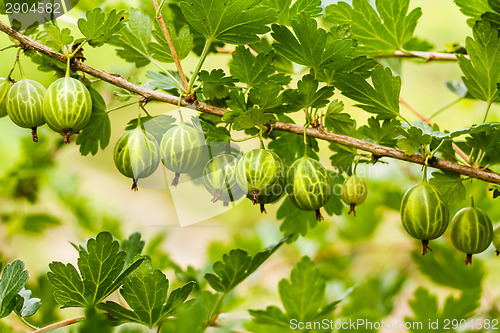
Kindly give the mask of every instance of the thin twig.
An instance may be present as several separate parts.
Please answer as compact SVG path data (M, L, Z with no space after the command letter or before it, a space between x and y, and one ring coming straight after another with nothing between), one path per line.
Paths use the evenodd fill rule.
M423 114L406 100L402 97L400 97L399 100L400 104L404 105L405 106L416 115L423 121L431 126L434 124L431 119ZM471 164L469 157L469 156L454 143L452 143L452 147L457 154L463 159L463 161L472 166L475 167L474 163Z
M154 5L156 13L156 17L160 25L168 44L178 72L181 78L184 89L184 91L188 92L189 85L178 56L173 43L171 37L159 8L158 2L157 0L153 0Z
M409 58L424 59L425 62L436 60L441 61L457 61L457 55L454 53L429 52L424 52L414 51L410 53L402 52L397 50L394 54L382 55L376 58ZM464 55L465 59L470 59L468 55Z
M377 158L388 157L413 163L423 165L425 164L425 156L416 154L414 155L407 155L401 150L383 146L368 142L348 136L314 128L308 128L305 134L311 137L351 147L372 153ZM80 62L76 60L73 65L74 69L79 70L109 83L140 95L151 101L154 100L176 105L180 102L178 97L159 91L154 91L141 86L136 85L120 77L103 72ZM430 166L441 170L454 172L471 177L494 183L500 183L500 174L494 172L486 169L482 169L474 168L449 161L440 159L436 159ZM23 44L25 48L30 48L64 63L67 59L61 54L53 51L47 47L15 31L0 21L0 30ZM199 111L222 117L227 110L197 101L193 104L189 103L183 98L179 105L186 106L193 106ZM269 127L273 130L278 130L303 135L305 127L294 124L283 122L278 122Z
M66 320L41 328L33 332L34 333L38 333L47 332L53 330L71 325L82 321L85 320L85 317L78 317Z

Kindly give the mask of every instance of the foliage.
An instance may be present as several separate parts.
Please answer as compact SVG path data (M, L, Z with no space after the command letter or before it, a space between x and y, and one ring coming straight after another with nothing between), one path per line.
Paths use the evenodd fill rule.
M327 221L317 222L314 212L297 209L287 194L275 200L269 214L252 220L253 215L241 215L227 241L212 242L206 254L213 262L198 266L175 261L162 247L172 231L143 239L138 231L126 238L120 217L98 208L80 192L79 182L92 173L73 174L69 165L74 162L61 138L43 128L36 146L27 140L5 148L20 153L20 161L12 161L6 151L4 175L0 176L0 249L5 265L0 261L0 318L16 316L27 325L45 327L63 319L61 308L77 308L85 317L77 332L143 332L143 328L160 332L203 332L207 331L294 332L291 322L333 322L365 320L376 322L398 315L408 323L425 323L453 318L469 320L498 316L498 309L485 298L488 272L496 274L489 250L468 269L452 249L446 234L432 246L434 253L409 255L402 243L410 239L392 225L406 183L398 178L402 169L414 183L417 178L412 169L387 164L387 156L410 162L425 161L424 178L444 196L452 212L464 207L467 194L497 221L500 215L492 201L500 195L500 185L468 180L498 176L500 160L500 122L489 121L500 102L500 3L496 0L454 0L472 29L464 44L447 46L448 52L426 53L435 46L414 35L423 10L407 0L355 0L322 6L321 0L193 0L141 1L135 9L126 1L103 3L93 0L81 0L74 20L53 19L39 26L35 24L20 32L38 44L29 44L13 32L5 51L19 50L5 81L34 76L24 63L26 55L40 71L55 77L70 76L84 83L92 98L92 116L75 141L82 156L106 156L112 136L141 126L160 144L165 133L180 122L186 124L207 143L196 167L182 175L202 192L202 167L219 152L241 154L235 143L250 139L277 154L287 168L303 156L330 163L328 173L333 191L325 207ZM457 102L475 100L474 107L484 108L480 115L470 113L470 123L457 130L445 122L434 122L451 104L425 117L414 110L411 118L401 104L411 107L402 96L404 77L400 69L405 58L414 58L421 67L436 55L456 61L454 67L463 82L447 81L446 86L458 97ZM24 261L6 259L14 252L9 249L61 227L73 228L83 245L76 245L76 264L52 261L47 274L39 272L30 280ZM345 177L365 172L370 193L355 217L344 212L341 194ZM277 290L275 302L263 309L252 310L236 323L229 314L248 309ZM371 270L359 253L384 252L383 270ZM154 99L176 104L180 116L155 113ZM98 56L105 57L116 51L116 64L107 69L121 73L102 72ZM132 119L113 117L115 111L135 105L139 111ZM277 288L262 282L269 266L279 281ZM282 267L292 267L289 278L282 278ZM374 332L378 329L342 329L338 331ZM383 169L388 174L375 181L373 174ZM22 30L21 21L11 20L12 29ZM0 0L0 13L6 13L8 2ZM263 245L283 237L278 243L262 251ZM193 118L189 107L205 112ZM0 331L15 331L2 321ZM187 152L167 155L170 162ZM394 308L406 302L403 315ZM100 78L112 84L112 90L99 82ZM316 327L300 329L304 332L318 332ZM171 186L171 195L176 201L178 192ZM237 207L245 213L249 201ZM84 61L97 70L80 65ZM190 247L197 239L185 243Z

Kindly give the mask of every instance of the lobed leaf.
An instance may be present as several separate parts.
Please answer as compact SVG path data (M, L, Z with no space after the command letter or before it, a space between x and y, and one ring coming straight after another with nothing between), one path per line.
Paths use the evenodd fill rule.
M151 61L152 56L150 47L149 46L152 36L152 23L150 18L139 10L135 9L132 9L126 25L121 29L116 38L110 39L111 44L118 47L117 51L117 55L126 61L129 62L135 63L136 67L142 67L148 65Z
M126 308L119 304L111 301L99 304L99 308L109 313L116 321L134 322L145 325L151 328L158 325L161 321L174 313L178 306L184 303L195 284L190 282L183 287L173 291L167 300L169 285L169 281L161 271L153 269L150 261L146 261L123 281L123 285L120 292L130 309Z
M118 12L115 8L106 14L101 8L97 7L92 10L87 11L86 18L80 18L78 21L78 27L87 40L89 45L93 47L99 47L107 43L111 40L118 37L118 32L124 27L127 16L126 12L122 10Z
M261 3L267 6L273 8L277 11L278 15L277 23L281 25L290 25L290 21L297 15L301 13L305 13L309 16L314 17L319 16L323 10L321 0L298 0L294 1L290 0L265 0Z
M323 69L333 64L347 64L350 60L350 55L354 52L354 47L351 40L347 39L343 40L335 39L332 34L318 27L316 20L312 18L305 13L299 13L291 22L294 34L286 26L273 24L272 27L273 31L271 35L275 40L273 46L278 53L289 60L295 63L312 68L314 73L318 73Z
M166 24L168 30L178 57L181 60L185 59L191 51L193 47L193 36L190 31L189 26L185 25L177 32L176 31L173 22L169 20ZM152 34L156 42L151 42L148 46L153 58L161 62L169 63L173 63L174 60L167 41L158 23L155 21L155 29Z
M211 100L218 99L222 99L227 97L229 92L229 88L234 86L235 79L231 77L227 77L222 69L215 69L210 72L204 71L200 71L199 78L202 83L203 89L203 93L206 99Z
M29 277L28 273L25 269L24 263L20 260L15 260L15 261L6 265L3 271L0 281L0 318L3 318L7 316L16 308L18 293L22 291ZM0 263L0 270L1 268L1 261Z
M297 85L298 89L289 89L284 92L284 101L288 103L288 104L297 105L305 109L311 108L318 109L322 108L328 105L329 99L334 93L334 87L329 87L327 86L319 88L319 82L315 79L313 75L307 74L298 81Z
M228 254L224 254L222 260L213 264L214 273L206 273L205 278L213 289L220 292L227 293L243 281L254 272L284 243L289 239L285 238L276 244L261 252L252 257L245 251L240 249L231 250Z
M500 102L500 93L497 87L497 83L500 82L500 68L497 63L500 63L500 37L497 28L493 27L488 21L478 21L473 29L473 38L467 36L466 43L466 48L470 58L470 62L462 55L457 55L460 67L464 74L462 78L468 90L473 97L487 102L489 104L496 102Z
M110 233L106 232L101 232L96 238L92 238L87 242L86 247L79 247L78 267L80 272L71 264L64 265L62 262L53 262L49 265L50 271L48 275L49 280L55 289L54 296L56 300L63 308L72 307L90 307L95 306L119 288L125 278L137 268L142 263L143 259L136 260L135 262L124 270L125 259L126 255L124 251L119 251L119 243L113 239Z
M399 114L399 95L401 87L401 81L400 77L393 77L391 69L377 65L372 72L372 85L369 84L362 75L350 73L342 73L334 75L334 83L335 87L342 91L342 94L360 103L355 105L370 113L377 114L379 119L389 119L396 118Z
M325 18L331 23L337 25L349 24L351 28L352 36L358 43L355 53L371 55L391 54L398 50L403 50L406 43L412 40L414 31L418 20L421 16L422 12L420 8L415 8L408 14L410 0L401 0L397 1L387 0L377 0L375 3L377 8L373 8L368 0L352 0L352 6L345 2L339 2L326 7L326 14Z
M446 199L450 203L456 203L460 202L464 200L466 196L466 190L462 179L460 174L455 173L451 172L446 172L436 171L432 173L432 178L430 178L429 183L435 187Z
M80 132L75 143L80 146L80 151L81 155L85 156L89 154L95 155L99 149L104 150L109 145L111 133L111 124L109 116L106 110L106 103L98 91L90 87L88 87L92 100L92 114L89 122Z
M180 1L180 7L184 16L189 18L188 23L208 40L218 40L227 43L240 45L259 41L258 34L264 34L269 31L268 24L275 22L277 15L276 10L260 4L262 0L241 0L223 1L201 0Z

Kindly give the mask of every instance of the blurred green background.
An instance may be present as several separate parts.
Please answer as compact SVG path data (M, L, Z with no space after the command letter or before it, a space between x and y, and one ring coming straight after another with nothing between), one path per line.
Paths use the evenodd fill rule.
M123 239L137 230L149 244L156 240L157 246L148 250L153 262L173 278L172 260L184 268L190 265L205 272L226 252L238 246L253 254L280 239L279 222L275 217L279 204L269 205L267 214L263 214L247 200L224 213L192 226L180 227L172 200L175 190L141 188L139 192L130 191L131 180L123 177L115 168L113 161L113 147L129 120L137 116L137 105L111 113L112 133L110 147L94 156L81 157L75 144L59 150L50 157L55 163L45 168L36 161L46 158L38 150L51 151L54 146L54 135L45 128L40 129L40 136L47 138L38 145L28 142L29 131L14 126L7 117L0 119L0 185L0 256L6 263L20 257L26 264L33 278L30 282L37 297L47 294L48 287L40 289L36 280L45 274L51 261L75 262L77 253L68 242L80 243L104 229ZM388 160L388 164L373 166L360 166L358 173L366 179L369 189L368 199L358 210L358 216L347 215L347 210L340 216L325 216L325 220L294 244L285 246L239 289L230 300L234 309L226 320L230 322L248 318L246 308L263 308L269 304L279 304L277 282L287 276L300 257L307 254L314 260L327 280L327 300L342 298L354 286L352 294L343 302L338 314L356 306L357 315L402 320L411 314L408 304L416 288L423 285L442 299L449 294L458 294L455 289L438 285L425 276L411 258L420 251L418 242L406 235L399 220L399 204L404 191L422 178L420 166ZM457 98L445 85L445 80L460 80L461 73L457 63L433 61L425 64L416 60L406 60L397 64L391 63L402 78L402 97L427 116ZM433 43L437 51L447 49L447 44L457 42L462 44L471 32L463 15L451 0L412 1L412 6L422 7L423 13L415 33ZM153 65L138 69L117 57L112 46L105 46L97 49L85 48L86 63L90 66L145 82L145 74ZM485 107L484 103L465 99L435 118L441 129L452 130L481 122ZM483 311L493 311L500 300L500 288L496 280L500 270L500 262L491 248L479 256L469 271L486 267L482 304ZM16 179L39 176L38 200L34 205L23 199L11 199L9 189ZM496 226L500 219L500 206L492 200L486 184L478 181L474 185L477 205L487 211ZM48 86L55 78L53 74L40 72L28 58L22 56L21 63L28 77ZM60 19L60 25L70 27L76 34L75 21L85 13L82 9L103 3L81 0L79 6ZM445 252L461 265L462 254L452 249L448 231L431 257L443 258ZM204 69L223 68L228 73L229 54L210 54ZM121 104L113 96L114 88L106 83L98 83L94 86L100 91L110 109ZM34 319L40 322L64 318L77 314L78 310L47 311ZM6 76L15 57L15 49L0 52L0 76ZM369 116L337 93L334 97L344 100L347 108L361 127ZM175 110L174 106L150 102L148 111L155 115ZM135 1L105 1L105 7L132 7L139 4ZM186 72L193 71L198 57L191 55L182 63ZM321 143L321 158L324 165L329 165L329 151L326 143ZM490 113L490 121L498 121L500 108L496 104ZM24 332L23 326L13 318L6 318L8 324ZM402 114L408 119L416 119L415 115L402 105ZM8 38L0 33L0 48L9 44ZM452 215L467 203L451 205ZM259 145L256 141L243 145L245 150ZM34 184L22 184L25 190ZM0 16L3 23L7 21L6 16ZM173 63L166 68L174 70Z

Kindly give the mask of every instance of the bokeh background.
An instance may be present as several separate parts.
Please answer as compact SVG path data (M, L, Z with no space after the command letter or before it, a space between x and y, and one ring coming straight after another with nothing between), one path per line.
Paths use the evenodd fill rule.
M191 266L203 272L210 270L211 264L232 248L240 247L252 254L281 239L276 211L280 204L270 205L264 215L248 199L219 215L188 227L181 227L173 203L177 190L142 188L137 193L130 190L131 180L123 177L115 168L113 161L113 147L129 121L137 115L138 109L136 105L111 113L112 133L110 147L94 156L81 157L76 145L72 144L53 153L56 137L46 128L40 129L40 136L46 138L38 145L30 143L28 131L17 127L6 117L0 120L0 256L6 263L20 257L26 264L32 278L30 285L38 298L51 292L43 277L48 270L48 264L53 260L75 263L77 254L69 242L82 243L102 230L109 230L118 238L124 238L134 232L140 232L146 241L146 250L158 267L175 281L174 261L183 268ZM356 307L359 315L400 321L412 314L408 304L416 288L423 285L443 298L458 291L432 283L417 267L411 256L420 250L418 242L405 234L399 219L399 205L404 191L421 179L420 166L387 160L387 164L372 166L359 166L358 173L366 179L369 189L368 199L358 210L358 216L347 215L346 206L341 216L328 216L314 229L291 245L286 245L232 295L229 301L233 309L225 320L241 322L250 317L245 310L279 303L277 284L281 278L288 277L291 269L302 256L307 255L314 260L327 280L327 300L332 301L350 293L339 308ZM457 63L432 61L427 63L417 60L391 61L387 63L402 77L402 97L424 114L429 115L458 97L445 86L445 80L458 81L462 75ZM465 36L472 34L465 17L451 0L414 0L410 5L422 7L423 13L415 33L435 45L435 51L448 50L451 43L464 44ZM138 69L117 57L113 47L106 46L97 49L85 48L86 63L90 66L145 82L145 74L153 65ZM441 128L452 130L481 122L485 107L484 103L471 100L462 100L435 118ZM496 280L500 272L500 261L490 247L468 270L486 268L482 305L483 311L493 311L500 300L500 288ZM70 28L78 35L75 22L86 10L96 6L124 8L144 6L138 1L106 1L80 0L80 5L59 19L59 25ZM474 185L477 205L488 212L496 226L500 220L500 206L491 197L486 184L478 181ZM23 55L21 62L28 77L48 86L56 78L53 74L38 71L36 65ZM36 320L62 319L78 314L78 310L55 311L55 304L44 305ZM204 69L223 68L228 73L229 54L210 54ZM114 87L105 83L95 83L110 109L122 104L113 97ZM361 126L369 116L337 93L333 96L344 101L347 110ZM0 76L6 76L15 57L15 49L0 52ZM459 263L463 255L452 249L448 231L437 245L438 249L450 252ZM171 112L176 106L151 102L146 108L153 115ZM12 198L13 190L19 188L38 197L33 204L24 197ZM330 166L328 145L321 142L321 160L325 166ZM185 71L190 72L196 65L197 57L192 54L183 63ZM6 318L8 325L23 333L27 330L14 318ZM497 105L492 108L489 121L499 120L500 109ZM256 139L241 145L244 151L259 146ZM402 114L408 119L417 119L414 114L402 105ZM0 48L9 44L8 38L0 33ZM451 205L452 215L464 205ZM7 21L6 16L0 16L3 23ZM38 181L30 183L31 175ZM172 63L167 69L175 69Z

